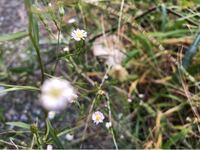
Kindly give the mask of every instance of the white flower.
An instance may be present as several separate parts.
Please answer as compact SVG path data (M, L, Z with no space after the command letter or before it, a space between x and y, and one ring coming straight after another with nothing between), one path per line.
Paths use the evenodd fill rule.
M87 36L87 32L84 30L77 29L75 30L71 33L72 38L76 40L76 41L80 41L81 39L84 40L85 40L85 39Z
M128 98L128 102L131 103L132 101L132 99Z
M144 94L138 94L139 99L140 98L144 98Z
M51 145L47 145L47 150L53 150L53 146Z
M106 122L105 127L106 125L107 130L108 129L112 126L112 123L110 122Z
M56 114L56 112L54 111L49 111L48 114L48 118L50 119L54 119L54 118Z
M193 120L189 117L187 117L186 120L187 122L191 122Z
M124 139L124 136L122 135L119 136L121 137L119 138Z
M52 4L50 3L47 4L49 5L47 6L52 7Z
M69 134L66 134L65 138L69 141L72 141L74 139L74 135L67 133Z
M63 109L66 108L67 104L70 103L74 102L75 98L77 98L77 97L76 93L72 85L66 80L61 79L57 78L52 78L45 81L41 88L41 93L40 102L41 104L46 110L51 111L58 111Z
M103 113L99 112L101 111L97 111L92 114L92 119L94 122L94 124L95 122L97 126L99 123L102 123L105 117L104 117Z
M68 20L68 24L72 24L78 21L74 18L72 18Z
M68 52L69 52L69 47L67 46L65 47L64 47L63 51Z

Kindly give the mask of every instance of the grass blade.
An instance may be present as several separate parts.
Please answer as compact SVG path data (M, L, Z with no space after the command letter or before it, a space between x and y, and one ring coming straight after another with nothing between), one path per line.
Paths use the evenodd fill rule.
M26 37L27 35L28 37L28 33L26 32L15 32L17 33L13 33L0 36L0 42L10 41L15 40Z
M199 31L196 38L186 53L183 59L182 64L184 68L187 68L190 64L193 57L196 53L197 51L197 49L200 43L200 33Z
M55 144L56 145L57 145L59 149L64 149L64 148L56 133L55 132L55 131L52 126L49 120L50 119L46 119L46 123L47 127L49 130L50 135L52 138Z
M26 129L30 129L30 125L23 122L6 122L7 125L9 125L18 127Z

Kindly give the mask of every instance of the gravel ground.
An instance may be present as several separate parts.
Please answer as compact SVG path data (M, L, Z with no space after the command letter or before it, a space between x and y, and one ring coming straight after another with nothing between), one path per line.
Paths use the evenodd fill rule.
M27 18L24 5L23 4L23 0L0 0L0 34L10 33L20 31L26 30L27 24Z

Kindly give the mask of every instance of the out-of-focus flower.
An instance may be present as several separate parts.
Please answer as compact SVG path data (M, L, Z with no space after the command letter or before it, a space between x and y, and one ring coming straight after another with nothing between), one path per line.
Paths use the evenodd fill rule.
M128 98L128 102L131 103L132 101L132 99L130 98Z
M48 114L48 118L50 119L54 119L54 118L56 114L56 112L54 111L49 111Z
M106 122L105 127L106 125L107 130L108 129L112 126L112 123L110 122Z
M47 4L49 5L47 6L52 7L52 4L50 3Z
M96 5L98 4L100 0L84 0L85 3L90 3Z
M102 112L98 111L94 112L92 115L92 119L97 126L98 124L103 122L104 118L105 118Z
M46 110L51 111L56 111L63 110L65 107L66 109L67 104L70 103L74 102L75 98L77 98L76 92L75 91L72 85L66 80L65 80L58 78L52 78L45 81L41 88L41 95L40 100L41 104Z
M121 137L119 138L124 139L124 136L122 135L119 136Z
M59 10L59 13L62 17L65 13L65 11L63 7L61 6L60 5L58 12Z
M109 75L113 78L118 80L122 82L126 80L128 77L128 73L126 69L120 65L118 64L119 65L114 65L111 69L109 73Z
M53 146L51 145L47 145L47 150L53 150Z
M106 93L102 90L99 90L98 93L100 95L104 95Z
M186 120L187 122L191 122L193 120L189 117L187 117Z
M84 40L85 40L85 39L87 36L87 32L85 30L77 29L73 31L72 31L71 35L73 39L77 41Z
M66 140L71 141L74 139L74 135L68 133L67 135L66 133L66 137L65 135Z
M69 47L67 46L65 47L64 47L63 51L68 52L69 52Z
M138 94L139 99L140 98L144 98L145 95L143 94Z
M72 24L78 21L77 20L76 18L72 18L68 20L68 24Z

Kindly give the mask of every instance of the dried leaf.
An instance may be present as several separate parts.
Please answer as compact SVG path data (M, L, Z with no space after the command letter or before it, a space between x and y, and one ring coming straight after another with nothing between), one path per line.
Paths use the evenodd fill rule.
M97 39L95 41L92 48L94 56L104 59L106 64L112 66L119 64L121 64L121 63L125 57L124 52L123 54L124 50L123 45L121 41L119 40L118 36L114 35L109 35L111 36L104 36Z

